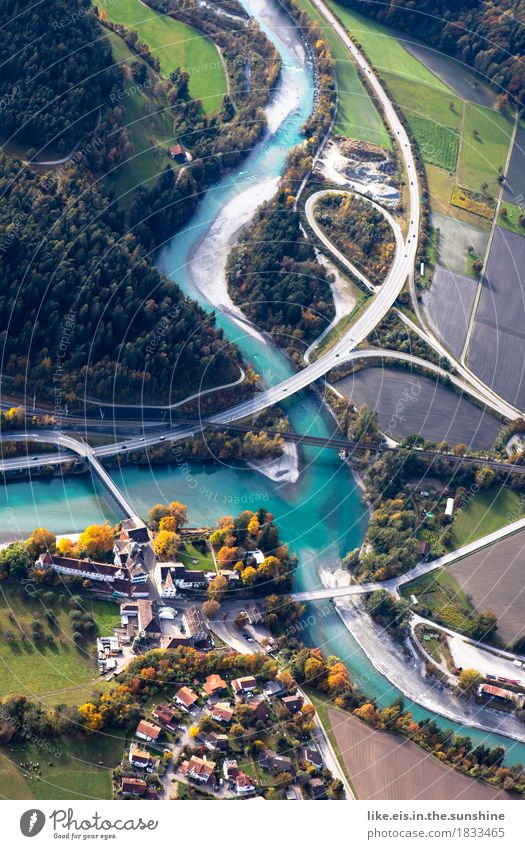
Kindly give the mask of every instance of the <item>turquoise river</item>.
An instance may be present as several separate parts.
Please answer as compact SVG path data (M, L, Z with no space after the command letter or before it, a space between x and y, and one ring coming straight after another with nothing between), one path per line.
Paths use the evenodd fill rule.
M350 470L334 451L302 448L302 472L296 484L276 483L254 470L221 462L150 468L124 467L112 474L138 512L144 515L152 504L177 499L188 505L191 524L212 523L220 516L263 505L274 513L283 538L298 555L300 563L295 580L297 590L320 586L320 572L336 570L341 556L361 543L367 523L367 511ZM159 269L175 279L187 293L210 309L206 295L194 285L191 269L192 257L212 226L221 223L221 212L238 194L282 173L288 151L301 141L301 127L314 103L313 69L288 18L268 0L242 0L280 52L283 62L282 78L276 97L283 110L283 121L250 154L239 173L227 176L208 192L189 225L164 247L158 256ZM82 530L89 522L118 518L99 486L87 478L74 478L11 482L0 491L1 538L5 540L23 537L36 526L45 526L57 533ZM303 639L341 657L348 664L353 680L382 706L388 705L400 692L374 668L328 601L310 605ZM271 384L289 376L293 367L282 353L245 332L225 314L218 314L217 320L230 338L235 340L246 360ZM292 398L285 407L289 418L299 432L322 436L332 432L335 425L315 393L306 392ZM431 715L439 724L470 735L475 742L506 747L508 763L525 762L525 746L496 735L453 723L407 701L417 720ZM287 112L287 102L294 106Z

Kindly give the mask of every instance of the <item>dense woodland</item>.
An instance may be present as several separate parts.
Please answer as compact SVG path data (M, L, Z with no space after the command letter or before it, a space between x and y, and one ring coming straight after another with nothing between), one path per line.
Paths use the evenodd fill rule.
M381 212L365 200L352 195L342 196L329 195L320 198L315 207L315 215L318 222L331 240L344 255L351 256L354 263L376 286L383 283L391 265L395 251L394 235L391 228Z
M411 0L392 0L381 4L373 0L340 0L341 4L371 17L386 25L417 36L439 50L451 55L488 78L503 96L507 95L514 106L519 109L523 107L525 92L525 66L523 59L525 48L525 32L523 26L525 11L525 0L494 0L488 4L475 0L420 0L416 3Z
M334 315L334 307L326 272L317 262L311 244L306 241L301 233L299 216L286 204L281 192L277 199L264 204L258 211L253 223L230 253L227 268L228 287L233 298L252 321L272 333L280 346L290 351L299 361L307 345L317 337Z
M109 42L92 6L84 0L73 3L55 0L34 6L21 1L3 3L0 18L7 23L23 12L26 24L1 43L6 62L2 74L2 123L18 142L40 147L52 141L59 152L79 145L71 160L46 172L26 166L6 153L0 156L0 212L2 293L0 297L2 371L12 392L36 392L39 400L55 400L60 407L78 397L113 398L117 400L164 400L181 398L198 388L234 381L239 375L239 352L214 329L214 318L183 296L177 285L160 276L146 254L186 223L206 187L250 149L265 129L263 107L280 72L279 57L259 29L249 21L233 24L221 17L221 45L227 58L230 85L250 60L253 91L248 93L239 80L233 101L226 97L220 114L207 117L188 94L188 75L180 69L167 80L156 79L157 90L165 99L175 134L192 151L193 161L179 176L168 163L154 186L140 186L124 209L115 205L105 174L134 154L118 96L131 69L132 81L144 84L146 75L156 73L154 59L132 31L118 30L138 60L130 69L114 68ZM219 31L216 14L204 11L201 29ZM24 61L7 61L15 43ZM14 85L21 93L16 99L8 97ZM30 79L32 100L23 99ZM26 125L26 113L35 123Z
M19 143L29 145L36 151L48 145L62 155L68 152L85 133L92 131L97 123L100 107L107 103L109 94L119 75L118 69L112 68L113 61L109 45L101 37L90 0L48 0L38 3L27 0L2 0L0 7L0 27L3 35L0 41L0 108L2 135Z

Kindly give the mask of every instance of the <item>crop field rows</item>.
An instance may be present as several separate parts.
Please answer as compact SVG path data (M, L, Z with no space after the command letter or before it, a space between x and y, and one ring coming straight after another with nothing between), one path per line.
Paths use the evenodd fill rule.
M403 799L422 800L509 799L508 794L471 779L442 764L428 753L418 748L411 742L396 735L371 729L357 719L334 709L328 709L327 713L338 745L358 798L369 800L398 800Z
M335 385L337 390L352 400L356 407L366 403L371 410L377 410L381 427L396 441L414 433L421 433L425 438L437 441L446 440L451 446L460 442L477 449L492 446L501 424L494 418L451 390L431 378L405 369L384 366L363 369L338 381Z
M525 634L525 591L523 577L523 560L525 552L525 534L521 532L498 542L455 563L449 570L462 589L470 596L477 610L491 610L498 616L498 629L497 633L506 644L510 645Z
M431 326L443 343L455 357L460 357L465 343L470 318L475 298L477 287L477 282L465 275L447 269L440 265L436 265L431 286L429 292L424 295L424 308Z
M525 409L525 283L522 272L525 262L525 238L497 227L494 237L468 352L468 363L475 373L489 386L520 409Z

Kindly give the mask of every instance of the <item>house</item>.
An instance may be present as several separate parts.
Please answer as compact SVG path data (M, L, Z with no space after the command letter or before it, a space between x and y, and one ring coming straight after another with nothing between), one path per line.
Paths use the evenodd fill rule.
M318 769L322 768L324 765L324 761L320 752L316 749L307 746L303 746L298 749L297 755L299 763L305 765L309 764Z
M140 748L139 746L132 742L130 746L128 759L131 766L146 770L150 772L154 769L154 759L149 752Z
M268 697L280 697L286 693L286 689L280 681L277 679L268 681L264 684L263 693Z
M215 762L193 755L190 759L183 762L181 766L181 773L185 776L199 782L200 784L212 787L215 786L215 778L214 771L216 766Z
M137 600L124 603L120 606L121 621L127 628L130 624L135 625L135 635L139 635L145 639L156 640L160 638L161 632L156 602L146 599L137 599Z
M261 550L257 549L251 550L246 552L246 558L254 560L258 567L264 560L265 556Z
M152 712L152 717L158 721L164 727L171 731L175 731L177 726L177 718L173 710L168 706L160 703Z
M263 695L260 695L253 698L247 705L253 710L254 717L258 720L263 721L268 718L269 714L269 710L267 701Z
M150 539L148 530L145 524L137 517L126 519L121 522L121 534L126 533L130 540L134 541L142 545L149 543Z
M179 689L175 695L175 701L181 708L187 712L189 712L194 704L198 701L198 697L196 693L187 686L184 686Z
M187 633L191 638L194 644L202 643L207 641L209 633L204 617L200 609L195 605L185 610L182 618Z
M225 760L223 767L223 774L225 779L229 782L230 786L235 793L240 796L246 796L254 793L257 786L255 780L241 771L238 767L236 760Z
M180 628L175 628L171 633L166 635L162 635L160 645L162 649L171 649L182 645L187 646L193 646L193 638Z
M122 794L137 797L145 796L144 795L147 789L147 783L142 779L136 778L122 777Z
M228 735L215 732L210 732L204 740L204 745L210 750L224 752L228 751L229 747Z
M324 784L321 779L316 777L310 780L308 784L312 799L316 800L320 800L327 799L326 789Z
M212 674L207 676L206 680L203 686L205 693L210 697L215 695L218 693L227 689L227 685L220 675L216 674Z
M182 563L175 563L170 565L171 576L175 586L182 590L197 590L206 591L208 584L208 580L204 571L196 569L194 570L187 569Z
M186 161L186 152L184 148L181 144L176 144L170 148L170 155L172 159L179 163L182 163Z
M231 684L235 695L243 695L249 693L253 691L257 688L257 684L256 679L252 676L245 676L232 680Z
M263 768L275 773L288 772L294 777L296 770L290 757L281 755L270 749L264 749L259 756L259 763Z
M54 555L47 552L39 556L34 565L37 570L50 569L57 573L92 581L107 583L112 583L118 579L126 581L130 581L129 573L127 569L111 564L95 562L89 559L83 559Z
M156 742L162 730L159 726L147 720L143 719L138 724L135 734L138 738L145 740L148 742Z
M145 566L143 553L140 544L131 540L126 532L122 532L115 541L113 550L114 554L114 564L118 567L127 569L129 573L132 584L146 583L148 579L148 574Z
M165 564L157 563L155 567L154 576L156 587L161 598L172 598L176 596L177 588L174 583L169 565Z
M287 707L289 711L293 714L297 712L301 709L303 701L299 695L289 695L281 698L282 703Z
M505 704L513 703L517 700L517 695L511 691L503 688L484 683L479 686L478 692L479 696Z
M228 724L232 720L234 711L232 707L227 702L221 702L214 705L210 712L211 717L218 722L222 724Z
M423 540L419 542L418 550L419 556L421 560L425 561L427 560L431 550L430 545L428 541Z

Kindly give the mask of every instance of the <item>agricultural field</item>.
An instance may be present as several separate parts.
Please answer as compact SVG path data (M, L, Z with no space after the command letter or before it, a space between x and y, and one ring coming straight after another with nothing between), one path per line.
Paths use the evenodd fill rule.
M471 612L474 616L476 612L471 602L459 584L450 573L443 569L437 569L403 585L400 593L406 598L415 595L419 603L432 611L440 609L449 604L455 604L464 611L466 616Z
M451 171L455 171L458 154L463 103L457 97L434 86L428 85L390 73L384 73L384 79L397 104L405 115L411 131L415 138L424 161Z
M516 520L525 514L525 502L516 491L498 485L477 493L465 507L457 511L452 528L452 535L449 547L451 551L495 531Z
M498 618L498 629L496 633L505 644L512 645L517 640L525 636L525 594L523 590L523 563L525 551L525 532L520 532L504 539L449 566L448 571L464 592L468 593L477 609L492 610Z
M478 285L475 280L465 275L449 270L441 265L435 267L430 290L423 295L423 304L425 313L432 328L442 342L456 358L460 357L465 343L468 327Z
M427 45L420 43L405 35L399 35L398 39L406 50L430 70L460 98L489 108L494 106L496 99L496 93L484 81L482 77L465 65L445 54Z
M461 442L473 448L484 448L492 445L500 428L500 422L467 400L431 378L402 368L385 365L381 367L367 367L334 383L337 390L352 400L355 405L367 404L370 410L378 410L380 427L396 441L415 433L421 433L425 438L437 441L446 440L451 446Z
M327 712L337 742L358 798L368 800L398 800L402 799L421 800L465 800L511 799L505 792L469 778L440 763L437 759L408 740L391 733L376 731L357 719L334 708L329 708Z
M35 598L14 584L3 582L0 598L0 695L19 693L36 696L58 690L74 688L98 678L98 669L95 658L95 633L77 646L72 639L73 630L69 616L71 608L66 595L53 587L54 600ZM107 602L85 600L85 612L94 614L99 634L110 634L119 621L118 606ZM33 623L36 619L42 624L42 637L35 641L32 636ZM49 623L46 614L46 609L53 611L56 617L56 624ZM26 636L22 639L22 630Z
M513 130L513 121L507 115L468 103L465 108L464 127L457 176L459 185L475 192L486 192L493 197L497 196L500 190L500 185L497 179L500 173L504 172Z
M357 70L345 47L332 29L327 25L325 20L309 0L297 0L296 5L307 14L310 20L318 23L323 35L329 44L336 63L336 72L339 100L334 132L350 138L369 142L391 150L391 142L382 120L367 90L359 77Z
M154 93L155 75L146 64L148 85L138 86L131 77L130 62L139 61L117 34L108 30L107 35L110 41L114 59L123 69L125 75L127 90L124 97L117 103L123 111L121 126L125 129L133 149L129 157L110 172L106 179L107 185L113 189L117 197L122 197L139 185L148 185L155 181L171 161L168 155L168 149L174 142L169 106L162 94Z
M99 732L89 737L63 737L51 738L48 742L53 749L45 749L33 743L24 744L18 743L13 746L0 746L0 783L3 798L12 799L112 799L111 775L113 769L120 763L124 747L123 733L119 729ZM19 765L30 763L39 764L39 768L24 768Z
M383 73L389 71L420 83L425 83L447 92L451 93L447 85L421 62L407 51L389 29L370 19L340 5L334 0L328 0L328 5L337 16L346 29L360 44L371 62Z
M439 262L449 271L454 271L463 274L469 274L469 248L474 248L474 253L483 258L486 252L489 236L489 229L464 222L459 222L453 218L437 212L433 212L432 221L435 229L439 231Z
M105 13L110 21L121 24L136 31L140 39L147 44L153 56L159 59L161 74L167 78L179 66L190 73L189 90L193 98L201 100L204 111L209 115L221 107L223 97L227 92L227 79L222 59L216 46L207 38L196 30L170 17L161 15L143 5L137 0L121 0L117 3L106 0L99 0L99 9Z
M525 263L525 238L497 227L495 231L474 326L468 352L468 365L488 386L521 409L525 407L525 295L522 269Z
M515 139L509 163L506 173L506 179L503 189L503 202L523 205L525 198L525 124L520 122L516 130Z

